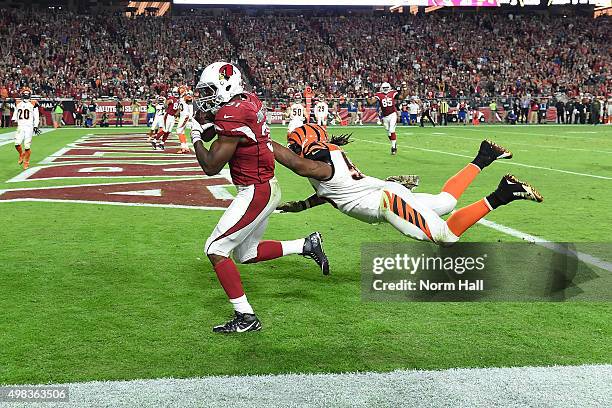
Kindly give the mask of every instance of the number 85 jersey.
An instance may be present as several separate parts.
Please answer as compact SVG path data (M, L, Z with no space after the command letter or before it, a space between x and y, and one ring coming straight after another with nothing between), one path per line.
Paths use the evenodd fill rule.
M396 112L397 112L396 104L395 100L399 92L395 90L392 90L386 93L380 92L375 94L375 98L377 99L379 103L381 108L382 116L388 116Z

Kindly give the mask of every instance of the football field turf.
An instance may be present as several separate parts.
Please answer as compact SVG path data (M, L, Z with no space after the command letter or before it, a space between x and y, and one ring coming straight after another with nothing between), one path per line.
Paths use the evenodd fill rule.
M217 210L35 201L3 202L0 193L0 268L0 383L31 383L240 374L388 371L400 368L435 369L449 368L597 364L612 362L611 304L603 302L520 303L362 303L360 293L360 245L367 242L400 242L408 240L388 225L368 225L340 214L330 206L322 206L297 214L273 214L264 238L282 240L300 238L318 229L323 235L333 274L324 278L311 260L293 256L258 264L239 266L246 292L264 326L262 332L236 336L222 336L211 333L211 327L229 317L231 309L202 248L222 212ZM554 242L610 242L612 238L612 126L521 126L398 128L399 155L391 157L385 131L380 127L330 128L331 133L353 132L354 142L344 149L363 173L380 178L397 174L418 174L422 181L417 191L437 193L445 181L474 157L481 140L488 137L513 151L514 159L495 163L481 173L459 201L460 208L492 192L502 175L509 172L537 187L546 199L543 203L517 202L488 214L487 221ZM168 177L13 179L21 173L12 144L0 145L0 190L69 185L164 180ZM39 162L87 134L142 133L145 129L95 129L58 129L33 138L32 168L46 166ZM302 199L313 193L309 183L277 164L277 174L285 200ZM475 225L461 239L470 242L509 242L521 239L485 225ZM274 126L272 136L282 142L286 129ZM599 270L603 284L610 285L611 271ZM612 262L611 253L596 253L599 258ZM529 268L516 259L516 268Z

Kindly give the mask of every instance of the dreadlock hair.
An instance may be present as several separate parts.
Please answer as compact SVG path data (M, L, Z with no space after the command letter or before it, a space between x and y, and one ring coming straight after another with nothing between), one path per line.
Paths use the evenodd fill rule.
M347 133L349 134L333 135L332 135L330 139L330 143L338 146L342 146L347 145L347 144L352 142L352 140L349 140L352 135L352 133Z

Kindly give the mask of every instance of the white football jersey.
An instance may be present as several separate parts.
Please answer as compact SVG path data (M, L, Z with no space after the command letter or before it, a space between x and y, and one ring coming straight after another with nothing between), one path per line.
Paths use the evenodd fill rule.
M374 222L378 216L382 192L385 182L376 178L365 176L358 171L346 156L341 149L330 151L331 160L334 168L333 177L327 181L323 181L312 179L308 179L315 189L318 196L332 201L340 211L351 216L367 222Z
M328 108L328 106L326 102L318 102L315 106L315 114L318 116L323 116L327 117L328 113L329 113Z
M295 103L290 106L289 116L290 114L290 119L303 119L305 115L305 109L303 105L301 104Z
M166 108L165 103L156 103L155 107L156 111L156 116L161 116L165 115L165 110Z
M180 108L180 118L186 118L189 120L194 117L193 116L193 104L189 104L187 103L182 99L181 98L179 110Z
M39 111L37 106L31 101L26 102L21 100L16 106L13 115L12 120L17 122L18 128L26 127L29 128L34 128L39 126Z

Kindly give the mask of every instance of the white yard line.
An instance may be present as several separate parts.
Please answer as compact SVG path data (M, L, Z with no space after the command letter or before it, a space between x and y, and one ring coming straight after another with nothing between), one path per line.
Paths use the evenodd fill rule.
M5 145L12 144L14 143L14 139L16 131L11 131L13 132L4 133L0 134L0 147ZM57 129L48 129L44 128L46 129L41 129L41 135L42 135L53 131ZM33 135L33 137L36 137L40 135L38 135Z
M401 370L384 373L302 374L206 377L182 379L169 378L125 381L100 381L47 385L68 387L68 402L43 403L44 407L116 407L162 408L169 407L246 407L250 408L269 407L451 407L527 407L546 406L558 408L581 407L612 407L612 365L581 365L570 366L491 368L464 368L435 371ZM26 403L10 403L10 407L33 406Z
M612 177L598 175L587 173L575 172L567 170L558 169L539 166L530 165L513 161L504 161L504 164L537 169L550 171L574 175L607 180L612 180ZM403 145L400 147L406 147L411 149L442 154L453 156L469 158L472 160L473 156L449 152L433 149L429 149L416 146L408 145ZM390 144L381 142L362 139L353 139L359 141L369 143L379 144L387 146Z
M531 147L534 147L551 150L565 150L570 151L591 152L607 154L612 154L612 151L598 150L589 149L573 148L564 147L556 146L552 146L538 145L530 143L524 143L512 141L512 145L519 145ZM444 135L445 138L450 138L467 140L480 142L482 139L482 137L477 137L469 138L471 137L449 135L444 133L434 133L430 134L423 134L419 136ZM406 135L406 133L402 133L402 135Z
M562 138L574 140L579 140L602 141L608 141L610 140L599 138L588 137L574 136L570 136L557 134L543 133L537 132L519 131L519 132L506 129L496 129L496 132L499 132L503 134L514 134L524 136L541 136ZM485 127L477 129L467 127L463 130L474 131L479 132L486 131ZM533 126L530 128L535 130Z
M487 227L503 233L549 249L555 252L573 257L587 264L612 272L612 263L600 259L594 256L578 251L574 251L561 244L555 243L539 237L525 233L515 229L482 218L478 223Z

